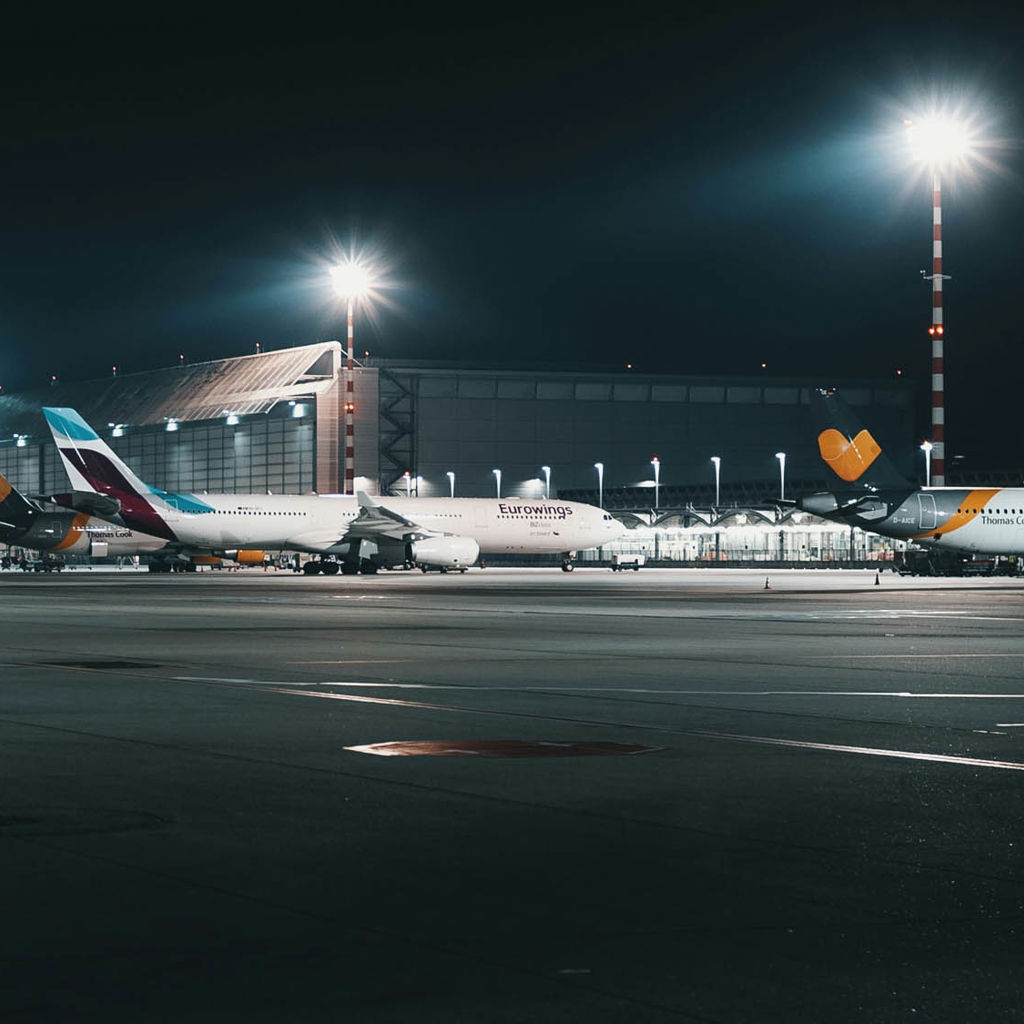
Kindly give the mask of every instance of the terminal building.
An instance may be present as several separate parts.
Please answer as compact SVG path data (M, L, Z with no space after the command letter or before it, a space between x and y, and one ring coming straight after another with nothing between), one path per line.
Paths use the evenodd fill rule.
M729 525L731 538L784 518L772 501L827 487L808 404L809 388L834 383L909 475L914 471L913 392L904 382L860 379L841 381L744 377L705 377L614 371L515 368L389 360L363 360L354 370L356 488L375 494L484 496L563 497L603 504L633 526L660 524L672 530L712 531L704 541L670 545L674 561L722 557L721 529ZM70 487L40 410L45 405L75 407L147 483L166 490L337 494L343 486L345 362L341 344L330 342L80 382L55 382L43 388L0 396L0 472L28 495L66 492ZM805 551L852 550L846 535L800 545ZM754 545L774 557L782 550L776 537Z

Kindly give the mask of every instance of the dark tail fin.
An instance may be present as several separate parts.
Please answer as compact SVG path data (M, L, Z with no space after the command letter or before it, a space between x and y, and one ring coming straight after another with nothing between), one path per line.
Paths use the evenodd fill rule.
M810 394L812 411L819 430L817 441L822 459L832 472L852 489L876 490L908 487L908 481L895 467L883 451L880 445L834 389L812 389Z
M7 479L0 475L0 523L6 526L25 527L29 525L33 517L40 511L11 485Z

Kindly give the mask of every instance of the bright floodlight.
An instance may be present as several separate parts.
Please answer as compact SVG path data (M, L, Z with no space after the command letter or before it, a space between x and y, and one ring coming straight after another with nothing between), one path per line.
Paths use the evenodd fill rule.
M915 120L905 120L911 148L916 159L929 166L936 167L951 165L969 156L972 151L972 134L968 123L940 115L934 115Z
M356 262L347 262L331 267L330 272L335 290L339 297L343 299L356 299L365 296L371 288L373 283L373 276L368 269Z

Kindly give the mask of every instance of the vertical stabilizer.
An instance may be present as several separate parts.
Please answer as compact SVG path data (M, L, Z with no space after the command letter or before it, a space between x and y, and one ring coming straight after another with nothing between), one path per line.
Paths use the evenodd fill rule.
M11 527L27 527L40 510L26 499L7 479L0 475L0 525Z
M871 491L908 487L908 481L895 467L883 451L881 446L834 389L812 389L810 394L812 410L819 432L817 438L821 458L833 473L853 490L862 489Z
M43 411L73 488L108 496L119 501L121 518L130 528L168 539L175 539L164 517L174 510L155 491L136 476L74 409L46 407Z

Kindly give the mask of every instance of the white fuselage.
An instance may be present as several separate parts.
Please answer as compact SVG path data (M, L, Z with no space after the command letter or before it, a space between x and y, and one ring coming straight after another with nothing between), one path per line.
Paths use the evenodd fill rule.
M558 553L599 546L620 536L625 528L602 509L576 502L538 499L415 498L389 497L374 499L381 506L421 526L425 531L469 537L476 541L482 554L509 553ZM214 549L256 548L329 553L335 550L360 512L356 496L202 494L191 497L190 507L205 506L202 511L159 511L179 543Z

